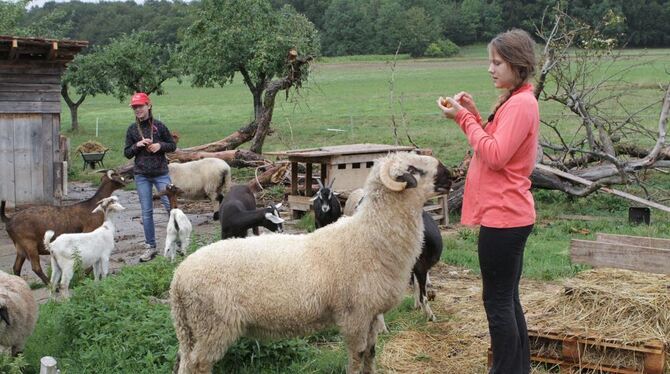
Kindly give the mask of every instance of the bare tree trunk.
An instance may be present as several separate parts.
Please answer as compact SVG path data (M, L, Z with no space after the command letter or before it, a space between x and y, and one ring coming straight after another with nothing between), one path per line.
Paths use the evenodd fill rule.
M176 151L168 154L167 156L170 161L186 162L197 160L204 158L218 158L228 162L231 166L240 168L245 167L257 166L260 164L268 163L268 161L262 158L259 154L245 150L230 150L215 152L206 152L202 151L198 152L186 151L178 149Z
M223 139L213 142L183 149L181 151L191 151L196 152L200 151L205 152L217 152L235 149L241 145L251 140L256 132L258 122L254 121L234 132Z
M71 132L79 132L78 113L78 107L82 104L86 97L86 94L83 94L76 102L71 99L68 92L68 86L64 83L61 87L61 94L69 108L71 115Z

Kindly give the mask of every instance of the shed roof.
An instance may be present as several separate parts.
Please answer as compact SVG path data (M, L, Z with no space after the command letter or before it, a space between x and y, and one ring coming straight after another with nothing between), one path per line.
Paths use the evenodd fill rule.
M381 144L375 144L363 143L361 144L352 144L320 147L316 148L291 150L280 152L264 152L264 154L275 155L282 157L288 157L289 161L306 162L320 162L334 157L352 155L373 154L402 151L410 151L415 149L415 147L409 146L401 146Z
M73 40L65 39L61 40L57 39L50 39L27 37L0 35L0 60L44 62L64 65L75 57L75 55L88 46L88 41Z

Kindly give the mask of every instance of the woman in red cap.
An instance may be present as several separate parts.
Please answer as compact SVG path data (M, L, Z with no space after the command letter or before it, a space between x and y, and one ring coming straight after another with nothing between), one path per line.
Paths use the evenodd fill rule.
M157 254L153 216L153 195L152 190L154 185L158 191L164 190L167 185L171 183L168 171L168 164L165 154L176 150L176 144L168 128L161 122L153 118L151 102L147 94L141 92L133 94L130 105L135 115L135 122L127 128L124 155L129 159L134 158L134 165L133 172L141 207L146 250L140 258L142 262L148 261L154 258ZM166 210L170 211L169 201L166 196L162 196L161 201Z

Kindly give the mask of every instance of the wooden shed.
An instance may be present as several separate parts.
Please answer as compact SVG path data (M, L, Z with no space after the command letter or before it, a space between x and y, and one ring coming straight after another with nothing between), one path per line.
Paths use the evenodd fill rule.
M386 156L389 152L404 152L417 151L421 153L430 154L430 150L418 150L414 147L379 144L370 144L364 143L322 147L318 148L293 150L282 152L270 152L265 154L287 158L291 164L291 192L288 197L289 204L293 218L298 218L303 214L311 210L312 203L311 198L315 192L312 187L314 164L320 165L320 178L326 186L333 181L333 190L340 192L349 192L362 187L373 165L375 159ZM425 209L433 213L433 217L444 225L448 225L448 216L445 195L435 196L436 202L431 202ZM304 164L305 173L304 182L304 187L299 186L299 164Z
M63 169L63 155L59 143L61 102L60 104L61 76L68 63L89 43L85 41L60 40L5 36L0 36L0 199L14 204L53 203L59 201L62 195L64 175L67 171Z

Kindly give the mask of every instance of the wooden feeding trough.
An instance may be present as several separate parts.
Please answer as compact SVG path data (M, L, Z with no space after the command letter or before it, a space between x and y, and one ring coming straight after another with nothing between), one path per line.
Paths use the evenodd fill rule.
M349 192L362 187L373 165L375 159L386 156L389 152L403 152L418 151L415 147L365 143L293 150L282 152L271 152L266 154L275 155L281 158L287 158L291 164L291 190L288 200L293 218L299 218L306 212L311 210L311 198L316 192L312 186L314 175L314 165L320 165L320 178L326 186L332 181L334 190L340 192ZM448 222L445 194L435 198L426 209L445 226ZM304 182L300 183L299 173L301 164L304 164Z

